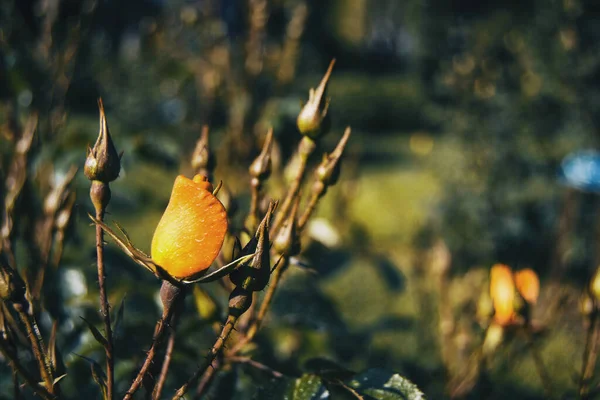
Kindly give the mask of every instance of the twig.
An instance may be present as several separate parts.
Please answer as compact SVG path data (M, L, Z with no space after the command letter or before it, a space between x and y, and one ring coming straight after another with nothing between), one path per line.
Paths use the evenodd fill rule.
M172 400L177 400L182 398L186 394L190 387L207 368L209 368L222 349L225 343L232 331L238 318L239 317L229 314L221 333L218 337L215 343L204 360L204 361L190 379L178 389Z
M270 278L269 285L266 292L255 320L251 324L245 336L239 340L233 348L227 353L227 357L230 358L236 354L247 344L253 340L261 325L267 313L274 296L277 287L281 279L283 272L289 264L289 258L284 256L278 263Z
M24 310L22 305L15 303L13 307L19 316L25 326L34 356L37 361L40 374L50 393L52 393L54 384L53 383L52 373L51 369L44 346L43 340L36 323L32 316L31 316Z
M132 398L133 394L137 391L142 383L143 379L151 365L155 357L157 348L162 341L166 327L176 308L180 306L185 296L185 290L181 288L181 290L175 293L169 304L165 304L161 318L158 320L153 337L152 345L140 370L126 394L123 400L128 400ZM171 284L168 282L163 280L163 285Z
M18 376L17 372L13 370L13 395L15 400L17 400L21 399L21 394L19 384Z
M284 376L281 372L274 370L266 365L256 361L249 357L244 357L234 356L228 358L227 361L238 363L248 364L257 369L267 372L276 378L280 378Z
M285 198L275 218L271 231L276 233L285 219L295 198L298 194L301 185L304 178L308 159L316 147L314 141L307 137L303 137L298 147L297 156L299 159L299 163L295 178L291 183Z
M11 351L5 347L4 340L0 338L0 353L7 359L13 370L17 372L34 391L43 398L47 400L52 400L56 398L49 390L40 385L34 377L30 375L28 371L22 366L18 360Z
M113 400L114 374L113 339L109 306L106 291L103 248L104 244L104 232L101 226L96 224L96 238L97 260L98 281L99 289L101 312L103 319L106 339L105 343L107 386L107 396L109 400ZM105 209L96 209L96 217L99 221L103 221L104 213Z
M215 359L209 368L207 368L199 382L197 387L195 396L194 398L198 399L206 391L209 386L216 372L220 367L220 363L218 359Z
M304 211L298 222L298 229L300 232L304 228L310 217L315 210L321 196L317 193L312 192L309 202Z
M579 393L581 399L589 399L589 387L591 378L592 378L596 362L598 350L597 346L600 332L600 326L599 311L596 304L594 304L594 310L591 315L590 323L587 331L585 349L583 355L583 360L581 376L579 384Z
M171 328L169 331L169 336L163 362L161 369L160 375L152 394L152 399L156 400L160 399L160 396L165 384L172 357L175 342L176 334L175 327L177 320L177 315L173 315L173 317L171 320Z
M308 8L306 2L302 1L296 6L292 12L292 16L287 25L286 30L286 36L281 53L280 63L277 73L277 83L278 89L292 82L296 71L296 67L301 36L303 34L308 13Z

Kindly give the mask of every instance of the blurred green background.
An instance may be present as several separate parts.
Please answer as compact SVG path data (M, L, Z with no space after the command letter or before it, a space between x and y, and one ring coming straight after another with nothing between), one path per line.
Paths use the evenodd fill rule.
M0 3L0 102L22 116L36 109L40 114L39 138L44 143L33 165L34 174L46 175L45 164L52 162L58 178L73 164L83 166L86 145L93 144L98 130L97 97L102 96L116 148L124 151L122 176L114 183L109 219L118 221L141 248L148 251L152 232L167 202L175 174L190 171L187 162L202 125L209 124L217 161L215 179L224 181L244 211L249 203L247 165L257 153L267 126L274 126L280 165L286 161L300 139L294 121L310 87L316 87L332 57L337 59L328 93L331 98L332 131L322 142L320 151L331 151L347 125L353 130L339 181L320 205L301 259L317 274L300 268L291 268L259 339L256 359L286 374L298 374L306 360L322 356L354 371L377 367L397 371L417 384L431 399L446 398L463 383L470 388L456 397L535 399L547 398L525 338L508 336L474 386L470 368L489 320L477 313L478 303L487 286L489 266L498 263L535 270L541 278L541 297L532 314L541 331L536 340L556 398L575 398L587 328L578 308L578 299L600 260L600 204L597 195L564 186L559 179L560 162L572 152L597 148L600 101L600 3L590 0L459 1L429 0L315 0L223 1L107 0L7 0ZM98 323L93 234L85 213L92 211L87 195L89 184L82 174L77 175L76 221L67 240L63 265L54 278L61 290L52 293L63 339L60 343L67 363L87 365L72 352L102 361L102 352L79 319L80 315ZM158 312L156 281L109 245L107 262L111 304L117 305L126 293L126 317L117 347L132 362L116 362L121 393L148 345ZM172 376L187 376L199 349L209 347L211 326L191 319L181 326ZM251 398L256 388L249 371L238 371L238 388L216 385L212 398ZM72 368L71 392L94 396L88 368ZM0 393L11 393L6 364L0 364ZM8 161L8 137L0 138L4 169ZM224 305L228 295L214 287L214 296ZM172 378L166 388L174 388L181 379Z

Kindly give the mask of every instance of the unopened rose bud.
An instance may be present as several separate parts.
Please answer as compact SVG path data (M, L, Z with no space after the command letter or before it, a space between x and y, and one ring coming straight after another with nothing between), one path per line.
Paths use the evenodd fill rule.
M530 304L535 304L539 296L540 288L540 284L539 279L536 273L532 269L527 268L514 273L514 279L516 287L518 291L521 295L525 301L526 301Z
M263 180L267 179L271 172L272 168L271 155L273 139L273 130L271 127L268 132L261 152L257 158L253 161L249 168L249 172L252 177L257 179L259 184Z
M515 314L514 310L515 302L515 288L512 271L508 266L501 264L496 264L491 268L490 275L490 296L493 302L495 312L494 317L495 321L500 325L504 326L509 324L514 320Z
M315 175L318 181L322 182L326 186L333 186L338 180L340 172L340 160L349 139L352 130L348 127L345 131L343 136L338 143L338 144L332 153L324 156L322 161L315 171Z
M84 168L84 172L87 178L93 181L98 181L106 183L112 182L119 176L120 170L120 156L116 150L109 131L103 106L102 100L99 98L98 103L100 111L100 131L96 142L93 148L89 149Z
M264 289L269 281L271 270L270 258L269 223L275 207L275 203L271 203L265 216L258 227L256 235L242 252L243 253L254 252L254 256L249 263L245 263L230 274L230 278L231 282L238 286L250 291L260 291Z
M581 296L579 300L579 310L582 315L586 316L586 317L591 315L594 311L594 301L587 292L584 292Z
M315 89L311 88L309 91L309 98L299 114L297 120L297 125L300 133L313 139L318 139L328 131L330 126L330 119L328 114L329 100L325 96L327 85L336 60L332 60L326 73L318 87Z
M214 157L210 151L209 144L209 131L207 126L204 126L199 140L197 141L196 146L191 158L191 165L196 174L202 174L207 176L210 178L215 165Z
M292 256L297 255L300 251L300 238L298 232L297 214L298 210L300 196L298 196L295 201L292 209L283 225L279 231L273 242L273 248L280 254L288 256Z

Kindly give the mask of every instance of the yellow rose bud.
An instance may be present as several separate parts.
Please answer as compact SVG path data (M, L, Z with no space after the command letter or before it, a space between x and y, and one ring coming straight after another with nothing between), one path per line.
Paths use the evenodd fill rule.
M151 248L151 256L154 262L160 266L169 274L175 278L182 279L193 276L209 268L221 249L228 226L225 208L221 203L212 193L213 188L205 176L197 175L191 180L181 175L176 178L169 203L154 233Z
M514 278L517 289L525 301L526 301L530 304L535 304L539 296L540 288L540 284L539 279L536 273L532 269L527 268L519 271L514 274Z
M494 307L495 313L494 318L497 323L503 326L511 323L514 318L514 311L515 289L512 271L507 265L497 264L491 268L490 277L490 294Z

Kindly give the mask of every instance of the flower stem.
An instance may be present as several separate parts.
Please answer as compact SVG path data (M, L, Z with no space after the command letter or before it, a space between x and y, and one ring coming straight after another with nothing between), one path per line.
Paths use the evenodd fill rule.
M598 346L597 346L600 333L600 324L599 311L595 303L591 316L587 333L585 348L583 358L583 362L581 376L579 384L579 392L580 398L584 400L589 398L590 393L589 392L591 378L592 378L596 363L598 351Z
M113 400L114 376L113 336L112 334L111 321L109 309L110 308L107 296L105 277L104 260L104 231L100 225L96 225L96 236L97 266L100 306L100 310L104 325L105 331L105 343L107 387L107 399ZM103 221L106 207L110 198L110 189L108 184L94 180L91 187L90 196L95 207L96 220ZM99 201L94 201L98 199L102 199Z
M273 299L277 287L285 270L289 264L289 257L282 257L275 269L272 273L270 278L269 285L259 309L257 316L248 329L245 336L239 340L231 350L227 352L227 357L232 357L238 353L244 346L253 340L261 325L267 313Z
M14 308L25 326L34 356L38 363L38 367L42 378L50 393L53 393L53 380L51 367L47 359L47 354L45 350L43 340L34 319L32 322L32 317L24 310L22 304L15 304Z
M6 348L5 344L4 339L0 338L0 352L9 362L14 371L15 371L24 379L34 392L44 399L47 400L51 400L57 398L49 390L39 384L35 378L31 375L29 373L21 364L18 359L13 353Z
M179 400L186 394L190 387L198 378L198 377L204 373L206 369L210 367L215 359L221 351L225 343L232 331L238 318L239 317L229 314L222 330L215 343L204 360L204 361L194 374L187 382L178 389L172 400Z
M301 141L298 147L297 155L299 158L299 164L297 168L295 178L291 183L285 198L275 218L271 231L272 232L276 233L285 219L296 196L297 196L304 177L308 160L310 156L316 147L316 144L311 139L304 137Z
M163 287L170 285L174 289L168 302L163 302L164 306L162 315L156 325L152 345L140 370L126 394L123 400L130 400L141 385L144 377L152 364L158 347L161 343L165 332L165 328L167 325L176 308L182 305L186 292L184 288L177 288L167 281L163 281Z
M152 395L152 399L156 400L160 399L161 393L164 387L169 369L175 342L176 334L175 327L178 317L176 312L171 319L169 334L167 345L161 370L157 383L153 391Z

